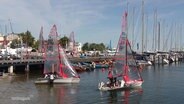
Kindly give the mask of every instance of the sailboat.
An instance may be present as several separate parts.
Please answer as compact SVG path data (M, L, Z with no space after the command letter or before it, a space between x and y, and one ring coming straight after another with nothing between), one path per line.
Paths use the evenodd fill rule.
M128 13L127 15L126 11L123 17L123 26L122 24L123 30L120 35L119 41L117 47L116 52L114 56L114 60L115 60L113 65L111 69L109 69L109 73L112 73L113 79L105 83L104 82L100 82L97 89L105 91L112 90L127 88L130 88L141 87L142 83L143 83L143 79L140 73L139 68L139 67L136 62L133 55L130 44L128 40L126 32L127 21L127 17Z
M60 84L67 83L78 83L80 82L80 78L76 71L75 71L71 65L71 63L69 62L63 49L59 44L58 41L58 37L56 25L55 24L52 28L50 33L48 39L46 47L45 51L46 50L44 58L45 59L44 64L44 73L45 77L43 78L39 78L34 82L37 84L47 84L51 83L55 84L56 83Z

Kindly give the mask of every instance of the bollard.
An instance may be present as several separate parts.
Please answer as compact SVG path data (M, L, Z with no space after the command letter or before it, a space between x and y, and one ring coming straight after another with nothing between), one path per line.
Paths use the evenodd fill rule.
M29 72L29 64L26 64L25 69L26 72Z
M12 65L8 67L8 73L13 74L13 65Z

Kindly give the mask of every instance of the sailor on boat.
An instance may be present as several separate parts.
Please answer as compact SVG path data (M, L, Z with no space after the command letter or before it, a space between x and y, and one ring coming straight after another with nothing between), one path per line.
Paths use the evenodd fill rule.
M112 71L110 69L108 73L108 78L110 82L109 85L111 88L113 85L113 78Z
M56 72L52 73L48 73L44 75L46 76L43 78L48 78L52 80L55 78L59 77L58 76Z
M113 87L117 86L117 77L115 75L114 77L111 70L109 70L108 74L108 78L110 82L109 85L109 87Z
M45 74L45 77L43 78L48 78L50 82L53 82L54 79L58 77L58 76L54 69L56 66L56 64L52 64L52 70L51 68L52 72Z

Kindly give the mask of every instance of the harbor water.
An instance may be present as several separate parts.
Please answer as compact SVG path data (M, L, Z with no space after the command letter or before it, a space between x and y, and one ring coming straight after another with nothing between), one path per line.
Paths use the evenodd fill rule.
M0 77L0 103L3 104L184 104L184 99L183 101L184 95L183 91L184 89L184 63L172 63L174 64L167 65L149 66L142 70L142 75L144 79L144 84L143 82L142 88L113 91L102 91L104 92L98 90L98 83L101 81L107 81L107 69L103 70L104 69L96 69L91 71L80 73L81 80L79 84L74 84L52 85L35 85L34 82L37 78L42 76L41 71L35 71L38 69L30 69L30 72L26 74L24 73L18 73L14 76Z

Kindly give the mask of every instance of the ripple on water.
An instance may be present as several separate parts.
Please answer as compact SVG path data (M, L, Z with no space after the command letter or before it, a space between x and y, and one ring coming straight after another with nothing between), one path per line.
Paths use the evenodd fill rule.
M142 88L138 88L140 89L126 89L122 90L108 91L100 91L100 98L98 102L95 103L100 103L104 104L108 103L112 104L117 103L123 103L132 104L139 103L143 92Z

